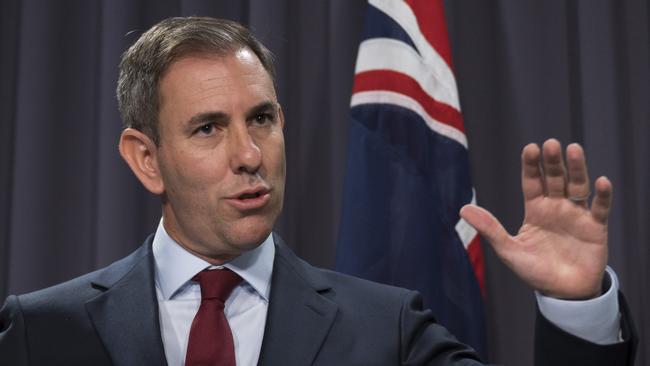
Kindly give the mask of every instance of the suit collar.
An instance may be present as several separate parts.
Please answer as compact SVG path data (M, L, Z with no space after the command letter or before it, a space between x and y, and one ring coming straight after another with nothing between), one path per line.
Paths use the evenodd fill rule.
M339 307L324 295L331 289L327 281L319 272L312 269L309 265L298 258L286 245L279 236L275 235L276 251L271 286L271 294L264 337L259 362L262 365L308 365L312 363L331 328Z
M156 283L164 299L169 300L178 293L183 291L184 286L189 286L189 281L199 272L208 267L213 267L210 263L190 252L175 241L166 231L161 218L152 243L152 250L154 258L155 277ZM270 234L267 239L255 249L246 252L223 266L229 268L243 278L246 284L251 286L265 301L269 301L270 284L275 250L272 237Z
M153 236L150 236L138 250L129 256L113 264L101 272L92 286L105 292L86 303L86 308L96 329L115 365L166 365L159 321L158 304L154 286L154 266L151 248ZM286 245L280 237L274 234L276 249L271 282L271 293L264 337L258 365L308 365L312 363L332 326L339 306L326 297L331 287L326 278L296 256Z
M122 365L166 365L166 362L159 324L158 305L154 285L153 256L151 250L152 235L138 250L129 256L113 264L101 272L92 286L105 292L86 302L86 309L115 366Z

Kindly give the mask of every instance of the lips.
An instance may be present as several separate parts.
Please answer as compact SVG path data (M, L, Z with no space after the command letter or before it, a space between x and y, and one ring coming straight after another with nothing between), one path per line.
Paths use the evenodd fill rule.
M238 196L238 199L242 200L251 199L257 198L263 194L262 192L254 192L252 193L244 193Z
M270 199L271 194L269 189L265 187L257 187L253 188L247 189L230 196L226 201L240 211L246 211L259 209L265 206Z

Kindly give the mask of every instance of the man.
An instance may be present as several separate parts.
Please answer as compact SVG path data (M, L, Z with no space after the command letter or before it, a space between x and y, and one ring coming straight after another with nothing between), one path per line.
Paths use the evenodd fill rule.
M400 365L479 365L480 361L472 349L459 343L422 308L416 292L376 284L312 267L297 258L271 230L282 208L285 173L283 129L284 116L275 93L271 55L247 30L234 22L206 18L175 18L162 21L145 33L122 57L117 95L125 127L119 142L120 153L146 189L161 197L163 217L157 230L135 253L103 269L51 288L8 299L0 313L0 365L196 365L200 364L239 365ZM526 219L517 237L510 237L492 215L473 205L462 209L462 216L488 238L501 258L523 279L541 293L537 341L537 363L541 365L578 364L633 364L634 341L624 307L619 319L616 276L604 273L607 256L607 220L613 188L606 178L598 178L592 207L588 208L589 185L583 151L577 144L567 147L568 179L558 141L548 140L541 151L535 144L524 148L522 159ZM574 312L590 313L582 322L572 321ZM588 300L564 301L552 298Z

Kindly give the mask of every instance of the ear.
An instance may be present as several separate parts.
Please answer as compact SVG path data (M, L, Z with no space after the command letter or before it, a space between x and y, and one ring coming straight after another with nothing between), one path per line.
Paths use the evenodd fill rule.
M129 166L135 175L145 187L148 190L154 194L159 195L164 192L164 185L157 159L157 148L154 142L145 134L133 128L127 128L121 133L119 144L119 150L122 157Z
M280 126L283 130L284 128L285 122L283 110L281 105L278 102L278 117L280 122Z

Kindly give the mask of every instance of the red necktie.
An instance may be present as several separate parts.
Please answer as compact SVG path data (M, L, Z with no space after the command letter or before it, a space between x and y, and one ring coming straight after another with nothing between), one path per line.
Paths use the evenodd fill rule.
M199 309L192 323L189 337L185 366L206 366L210 365L229 366L236 366L234 346L231 329L224 314L224 304L231 292L242 280L240 276L228 269L220 270L203 270L192 279L200 284L202 297Z

